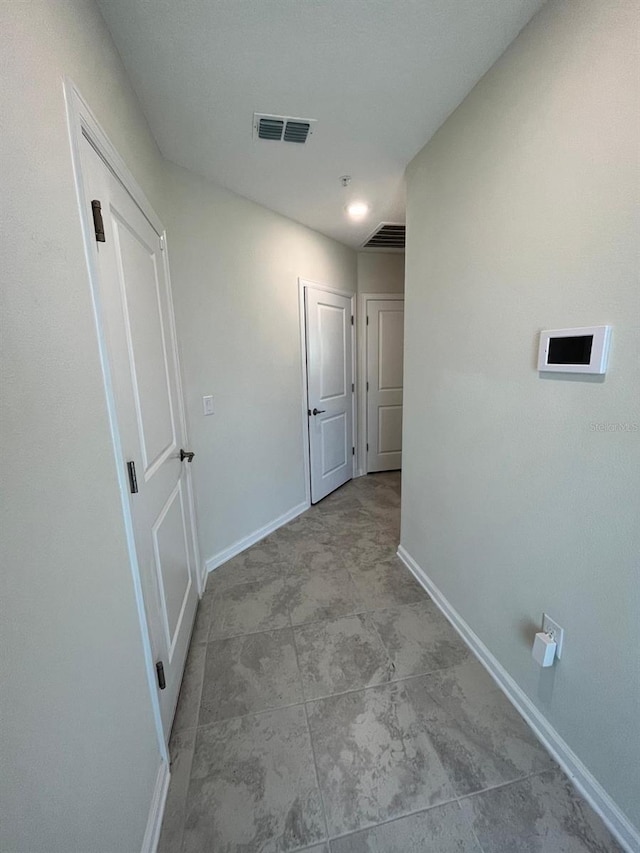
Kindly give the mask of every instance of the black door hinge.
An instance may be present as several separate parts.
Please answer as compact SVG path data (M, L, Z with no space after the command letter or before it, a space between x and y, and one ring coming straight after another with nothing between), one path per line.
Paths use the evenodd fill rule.
M352 455L355 455L355 447L352 447Z
M101 210L101 204L99 200L91 200L92 210L96 242L105 242L105 237L103 221Z
M367 380L366 386L366 390L369 391L369 383Z
M130 492L134 494L138 493L137 476L136 477L135 462L130 460L127 465L130 487Z
M355 385L356 384L352 383L352 393L354 393L355 389Z
M369 451L369 445L367 442L366 447L367 451Z
M367 315L366 321L366 325L369 325L369 318Z
M355 316L351 315L351 324L353 327L354 323L354 317Z
M162 661L158 661L156 664L157 677L159 689L163 691L166 687L166 682L163 663Z

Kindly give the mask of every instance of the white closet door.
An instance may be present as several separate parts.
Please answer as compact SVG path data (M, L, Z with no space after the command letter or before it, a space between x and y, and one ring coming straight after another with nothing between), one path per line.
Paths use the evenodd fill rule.
M367 374L367 470L371 472L400 469L402 453L403 362L404 308L404 299L390 300L367 300L367 340L366 344Z
M305 290L309 433L311 481L311 499L314 504L353 477L353 431L351 298L310 287Z

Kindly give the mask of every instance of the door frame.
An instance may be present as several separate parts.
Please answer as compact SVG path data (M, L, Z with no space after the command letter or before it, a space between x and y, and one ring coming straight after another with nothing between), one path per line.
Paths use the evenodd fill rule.
M350 299L351 313L354 318L351 328L352 356L352 379L355 389L352 395L352 445L357 450L352 459L352 477L356 477L356 461L358 457L358 447L357 408L356 401L358 393L358 382L356 374L356 326L357 322L356 309L356 294L333 287L324 283L299 277L298 282L301 372L302 384L302 417L303 453L305 488L305 501L308 509L311 505L310 454L310 438L308 408L307 344L305 302L305 289L310 287Z
M358 433L359 442L356 446L356 457L358 461L358 476L366 475L368 471L367 451L366 449L368 428L367 411L367 353L368 349L367 312L367 301L405 301L404 293L375 293L368 292L358 294L358 381L356 387L362 389L358 397L358 411L359 415L358 422L360 426Z
M149 627L146 614L129 500L129 486L125 470L112 375L100 300L98 265L93 222L88 208L81 158L81 147L85 138L132 198L156 232L160 235L164 246L163 263L169 294L172 300L166 233L162 223L142 190L104 131L87 103L71 79L65 76L63 83L74 181L89 281L101 368L102 372L117 480L119 489L131 575L141 635L145 668L161 760L169 766L168 746L165 742L156 683L156 670L151 648ZM195 526L195 507L191 471L187 465L187 492L192 521L191 533L196 563L197 596L202 596L205 576L201 562ZM186 438L187 434L182 379L173 310L170 319L171 336L178 364L177 379L179 418Z

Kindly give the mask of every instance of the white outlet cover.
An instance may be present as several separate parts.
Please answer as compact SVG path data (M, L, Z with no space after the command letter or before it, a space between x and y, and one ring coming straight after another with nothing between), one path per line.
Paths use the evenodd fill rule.
M542 626L542 631L546 633L552 633L556 643L556 657L560 660L562 652L564 636L564 629L556 622L552 619L547 614L543 613Z

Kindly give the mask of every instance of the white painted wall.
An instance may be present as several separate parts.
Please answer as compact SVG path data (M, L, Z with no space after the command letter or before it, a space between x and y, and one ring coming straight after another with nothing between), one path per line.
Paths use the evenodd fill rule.
M31 0L27 3L0 3L2 209L0 252L1 293L2 480L0 632L0 754L0 849L9 853L133 853L141 847L159 760L123 528L71 163L62 86L63 73L73 77L154 204L161 161L99 13L91 2Z
M357 287L358 293L404 293L405 256L401 253L365 252L359 252L357 256Z
M634 823L640 825L640 679L639 675L640 429L640 302L638 240L638 5L630 0L549 2L408 168L404 470L402 544ZM611 323L614 327L611 366L605 380L537 375L536 354L539 329ZM566 629L563 659L552 671L542 672L532 661L529 646L545 609ZM629 430L601 431L594 424L629 424Z
M305 501L301 405L302 396L298 290L298 276L356 292L356 253L343 245L195 176L181 168L167 163L167 223L174 298L184 374L186 402L192 446L197 455L193 464L203 558L208 560ZM214 394L215 416L202 415L202 395Z

